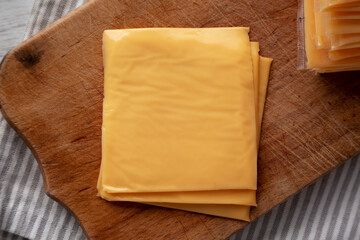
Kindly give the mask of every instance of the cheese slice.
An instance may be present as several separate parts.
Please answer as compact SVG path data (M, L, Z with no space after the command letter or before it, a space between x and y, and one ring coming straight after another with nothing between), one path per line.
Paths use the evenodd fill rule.
M360 33L360 13L358 12L315 12L315 31L316 35L313 39L313 44L319 49L330 49L336 50L335 48L339 49L343 49L338 46L334 46L331 40L334 38L336 39L339 34L335 34L330 31L352 31ZM352 34L345 33L344 34L340 34L341 36L345 35L345 38L350 38L346 36ZM348 22L354 22L351 30ZM331 26L332 22L336 22L337 26ZM342 20L346 20L344 27L342 24ZM348 28L348 30L342 28ZM332 19L335 21L330 21Z
M345 6L341 8L337 8L336 11L349 12L358 12L360 11L360 7L357 3L357 5L349 6ZM323 10L326 11L332 11L330 10Z
M260 131L259 128L260 127L258 119L259 119L258 115L259 101L258 103L259 79L259 43L257 42L251 42L251 52L253 75L254 96L255 100L255 109L256 109L255 113L256 127L256 131L257 133ZM259 134L257 134L257 145L259 141Z
M337 46L339 47L333 46L332 45L331 50L336 50L349 49L356 48L360 48L360 41L359 43L355 43L342 46Z
M183 203L179 204L169 203L162 203L164 207L169 207L192 211L200 212L213 215L227 217L245 220L249 219L249 206L242 206L231 204L184 204L189 198L183 196L190 196L187 194L198 193L192 196L203 198L213 196L215 192L220 193L214 197L216 198L221 195L226 198L227 194L233 191L232 195L234 196L240 191L252 193L247 195L252 197L255 196L255 191L251 190L219 190L215 191L209 191L187 192L157 192L153 193L149 192L130 192L120 193L120 200L128 200L123 197L133 197L141 199L140 201L148 200L150 195L151 200L164 194L171 198L172 197L179 198ZM269 64L263 64L263 67L257 67L266 58L262 58L259 62L258 49L257 51L252 51L252 60L258 61L258 64L252 66L259 69L260 73L255 70L258 76L263 76L261 77L255 77L255 72L253 72L254 78L254 87L255 85L255 81L265 83L267 86L267 79L271 62L271 59ZM118 190L111 189L107 191L114 191L114 193L109 193L102 190L102 171L101 169L98 185L100 189L99 192L111 195L113 198L116 191ZM263 83L259 88L265 89L262 94L258 94L258 98L255 98L255 105L265 99L266 87ZM105 53L105 65L108 66L109 61ZM267 75L263 73L263 69L268 65ZM221 198L218 198L215 202L219 203ZM260 103L257 108L263 108ZM257 56L254 57L254 52L257 52ZM240 197L244 198L243 192ZM266 76L266 80L263 80L264 76ZM261 119L257 122L261 124ZM140 198L145 196L146 199ZM150 203L155 205L158 203ZM253 43L252 46L256 46ZM212 195L206 195L210 193Z
M345 5L345 6L350 4L352 4L350 5L359 3L359 0L319 0L323 6L324 7L341 7Z
M330 34L349 34L360 33L360 19L330 19L327 28L327 33Z
M109 201L121 201L144 202L172 203L183 203L206 204L234 204L250 206L256 206L256 190L225 190L203 191L195 191L183 192L179 191L173 192L164 192L124 193L110 192L104 191L102 183L102 172L100 168L100 174L97 187L98 189L98 195L105 199Z
M329 58L332 60L341 60L349 58L360 57L360 48L351 48L349 49L333 50L329 51Z
M341 34L331 35L330 38L331 43L332 47L338 48L341 47L355 45L360 44L360 33L356 33L358 34Z
M333 2L325 0L321 0L320 7L321 5L320 10L323 11L345 11L350 12L355 11L359 11L358 9L360 6L360 2L357 0L344 2L338 1L340 2Z
M313 39L316 34L314 23L315 22L314 5L314 0L304 0L305 16L305 27L306 31L305 36L305 44L307 60L307 67L311 69L311 68L316 70L319 72L330 72L342 70L350 70L348 69L354 70L359 69L360 63L360 57L348 58L336 61L332 61L329 57L329 53L328 49L317 49L313 44Z
M321 49L325 49L330 48L330 40L328 35L327 34L326 26L328 25L328 21L330 20L330 14L328 13L319 12L315 12L315 33L316 31L315 44L316 48Z
M186 204L164 203L160 203L162 204L154 203L149 203L147 204L163 207L176 209L193 212L222 217L236 219L246 221L250 221L250 207L248 206L233 205L199 204Z
M158 203L147 203L149 204L188 211L189 211L230 218L238 219L240 220L249 221L249 214L250 208L249 206L229 204L218 204L222 202L218 199L228 199L226 194L230 191L211 191L202 193L211 193L206 198L213 198L217 204L187 204L189 193L192 193L192 202L196 196L201 197L201 195L193 194L196 192L173 192L169 197L176 198L180 197L180 201L184 203L168 203L164 202ZM258 100L259 106L259 123L261 124L262 120L262 116L266 95L266 91L272 59L268 58L260 57L259 66L259 96ZM141 193L132 193L132 195L136 195L136 197L131 196L131 199L125 198L123 193L120 193L121 199L116 198L118 194L109 194L111 199L104 198L111 201L144 201L146 200L151 202L153 199L148 198L144 199ZM257 52L252 50L252 59L256 59ZM107 194L108 193L102 192L101 183L98 184L99 192ZM244 195L238 196L237 197L243 200L244 204ZM155 196L156 198L158 194L169 194L167 193L155 193ZM144 193L150 196L154 193ZM236 197L236 192L234 189L234 196ZM216 194L221 192L221 196ZM99 177L99 181L101 181L101 177ZM252 47L257 45L252 44Z
M243 205L256 206L256 192L253 190L222 190L212 191L172 192L138 193L128 193L106 192L102 190L101 175L99 178L98 187L100 194L100 196L109 201L114 201L157 202L186 203L195 203L234 204L238 204ZM261 112L261 116L262 116L266 93L267 81L270 67L269 62L271 65L271 59L261 57L261 61L259 63L259 44L256 42L251 42L251 54L253 65L254 84L255 92L262 91L262 92L255 100L256 104L259 109L257 112ZM261 129L261 121L262 117L259 117L258 120L258 129ZM259 74L263 82L259 86ZM259 64L263 65L259 69Z
M351 66L347 67L329 67L315 68L313 69L320 73L329 73L333 72L350 71L355 71L359 70L359 66Z
M259 93L258 102L259 102L258 106L259 106L258 110L259 126L258 139L260 140L261 129L261 125L263 117L265 103L269 76L272 62L273 59L260 56L259 75Z
M143 201L152 202L160 202L183 203L195 203L234 204L238 204L243 205L256 206L256 192L253 190L227 190L207 191L175 192L163 192L141 193L118 193L115 191L111 191L107 192L102 190L102 171L100 171L98 186L100 196L105 199L111 201L126 201L145 202ZM251 42L251 56L253 64L253 71L255 92L258 92L259 84L258 85L259 77L259 44L256 42ZM260 118L257 124L259 130L261 123ZM256 108L258 105L258 98L255 98ZM266 69L262 70L266 72Z
M162 192L239 189L256 190L256 133L253 79L248 28L231 28L197 29L153 29L108 30L104 32L105 74L105 92L103 116L102 183L103 190L107 192Z
M194 212L223 217L230 218L247 221L250 221L250 217L249 215L250 211L250 207L241 205L221 204L186 204L164 203L147 203L153 205L160 206L177 209ZM259 111L260 124L261 124L266 95L266 92L272 60L271 58L260 57L259 66L259 100L258 98L261 114Z
M330 18L333 19L360 19L360 12L331 12L330 14Z

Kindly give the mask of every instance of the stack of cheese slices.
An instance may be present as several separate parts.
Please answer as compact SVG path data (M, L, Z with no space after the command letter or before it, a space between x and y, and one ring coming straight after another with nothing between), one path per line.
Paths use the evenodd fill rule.
M305 42L308 68L312 68L319 72L330 72L345 71L360 70L360 0L304 0L305 28Z
M131 201L249 221L249 208L256 205L257 173L257 151L269 73L272 59L259 56L259 42L250 42L248 34L249 28L233 27L235 28L162 28L106 30L103 36L103 46L105 71L102 138L102 160L98 183L98 195L109 201Z

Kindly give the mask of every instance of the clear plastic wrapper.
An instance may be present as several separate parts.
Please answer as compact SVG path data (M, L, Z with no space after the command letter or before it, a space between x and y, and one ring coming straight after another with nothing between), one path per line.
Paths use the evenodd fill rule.
M347 12L337 11L339 9L351 6L360 8L360 0L299 0L298 21L298 69L312 69L321 73L328 72L360 70L360 18L356 18L360 13L351 11Z

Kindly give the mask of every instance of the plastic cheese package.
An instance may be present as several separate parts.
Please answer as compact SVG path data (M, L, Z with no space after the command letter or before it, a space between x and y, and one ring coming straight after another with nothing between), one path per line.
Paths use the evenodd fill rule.
M360 12L353 10L360 9L360 0L302 0L299 5L298 16L298 69L312 69L320 73L344 71L349 71L360 70Z

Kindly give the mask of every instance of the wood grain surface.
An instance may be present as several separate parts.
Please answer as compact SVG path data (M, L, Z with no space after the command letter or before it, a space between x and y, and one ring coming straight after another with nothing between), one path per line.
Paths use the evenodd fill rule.
M213 0L205 1L185 0L165 1L157 0L141 1L93 0L20 45L10 53L3 63L0 74L0 100L2 113L31 148L42 170L46 193L66 206L80 222L89 239L223 239L246 225L245 222L132 203L111 203L96 197L96 185L101 158L101 135L103 90L102 33L104 29L147 27L194 27L251 26L251 40L260 42L261 55L274 58L265 109L259 159L257 208L251 210L251 220L255 219L358 152L360 147L360 72L353 72L319 75L309 71L296 70L297 36L297 0L259 1Z

